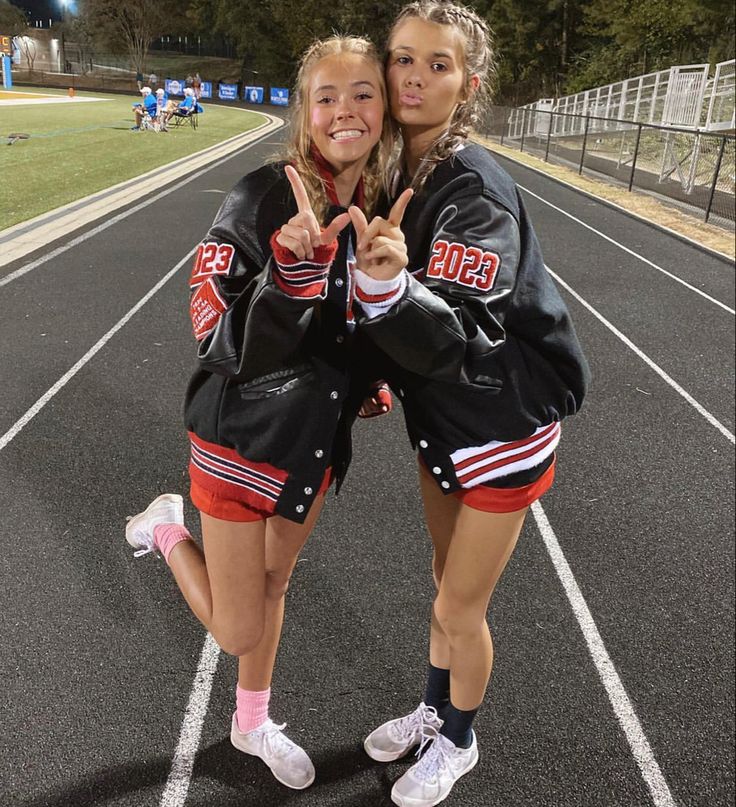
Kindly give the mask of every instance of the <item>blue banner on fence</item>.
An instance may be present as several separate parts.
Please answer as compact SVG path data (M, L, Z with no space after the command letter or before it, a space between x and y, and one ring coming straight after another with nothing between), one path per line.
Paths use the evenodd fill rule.
M219 99L224 100L236 101L238 98L237 84L221 84L218 85L218 95Z
M203 81L200 88L201 92L201 98L212 99L212 82L207 82Z
M288 106L289 102L289 90L285 88L281 88L271 87L270 94L270 103L273 105Z
M184 96L185 81L181 80L165 78L165 90L168 95L179 96Z
M248 86L244 87L243 99L244 101L255 104L263 104L264 100L264 87Z

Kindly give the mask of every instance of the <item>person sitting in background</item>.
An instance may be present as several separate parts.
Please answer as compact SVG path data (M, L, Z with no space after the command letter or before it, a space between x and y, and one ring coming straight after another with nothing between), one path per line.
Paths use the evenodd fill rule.
M152 94L151 88L147 86L141 87L142 102L136 102L133 107L135 118L135 126L131 128L134 131L140 130L144 118L147 113L153 120L156 116L157 112L157 105L156 96Z
M155 91L156 101L156 112L155 119L158 126L163 130L164 130L166 118L165 117L168 104L168 95L163 88L159 88Z
M158 78L155 72L151 72L151 73L149 77L149 84L151 88L155 90L158 82Z
M173 116L186 117L192 114L203 112L203 108L196 100L193 88L187 87L184 91L184 100L178 104L174 101L169 101L166 106L166 110L163 121L166 125Z

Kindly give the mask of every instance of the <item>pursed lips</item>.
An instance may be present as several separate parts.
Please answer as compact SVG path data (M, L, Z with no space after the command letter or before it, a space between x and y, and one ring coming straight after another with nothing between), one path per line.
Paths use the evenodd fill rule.
M399 97L399 100L401 104L409 106L416 106L422 103L423 97L419 95L412 93L402 92Z

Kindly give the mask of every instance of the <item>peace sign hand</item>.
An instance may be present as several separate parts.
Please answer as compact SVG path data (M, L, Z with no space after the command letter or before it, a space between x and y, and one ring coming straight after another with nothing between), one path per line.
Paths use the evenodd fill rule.
M399 197L392 207L387 219L377 216L369 224L363 212L356 206L349 207L349 214L358 238L356 249L356 264L360 270L377 280L390 280L398 276L408 263L408 256L404 236L400 226L408 204L413 194L412 189L406 189Z
M313 210L306 189L297 171L293 166L287 165L285 171L297 203L298 213L289 220L287 224L283 225L276 238L276 242L281 246L290 250L298 260L314 260L314 247L326 245L331 243L350 221L350 217L347 212L339 215L322 231Z

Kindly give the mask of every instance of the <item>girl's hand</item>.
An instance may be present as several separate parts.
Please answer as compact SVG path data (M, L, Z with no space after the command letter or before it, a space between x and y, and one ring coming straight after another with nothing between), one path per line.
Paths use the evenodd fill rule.
M392 207L387 220L376 216L369 224L363 212L356 206L349 207L349 214L358 238L356 249L356 265L360 270L377 280L390 280L398 276L408 263L408 255L403 233L400 227L405 212L414 191L407 188L399 197Z
M388 385L384 382L379 382L364 400L358 414L359 418L369 418L379 416L388 413L392 408L392 400L390 391Z
M351 220L348 213L340 214L322 231L313 210L305 187L297 171L293 166L287 165L285 171L293 191L297 203L298 213L283 225L276 238L276 242L281 246L290 250L298 260L312 260L314 256L314 247L330 244Z

